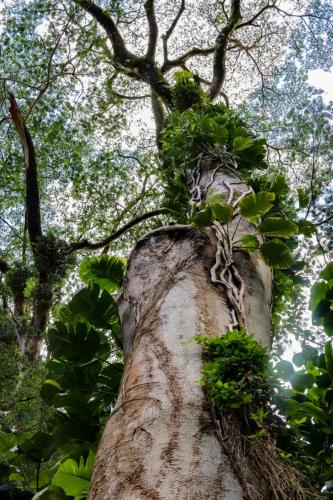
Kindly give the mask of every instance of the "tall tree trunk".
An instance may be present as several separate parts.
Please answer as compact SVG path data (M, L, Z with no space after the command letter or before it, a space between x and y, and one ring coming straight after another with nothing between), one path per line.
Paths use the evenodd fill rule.
M198 383L202 366L201 350L193 338L198 334L215 335L226 333L234 321L231 304L225 286L211 282L211 270L216 262L217 240L213 229L198 229L183 225L170 225L153 231L139 241L130 258L119 305L123 334L126 364L119 395L115 408L106 426L98 451L89 500L109 499L220 499L237 500L245 497L242 481L236 468L221 446L204 390ZM233 253L234 265L244 286L244 306L242 314L244 326L264 345L270 346L271 271L255 253L251 255L241 250ZM202 161L196 182L204 196L213 188L217 189L227 198L235 199L248 190L235 170L221 165L218 169L210 161ZM233 234L238 223L237 240L244 233L255 232L250 223L241 221L237 215L228 229Z

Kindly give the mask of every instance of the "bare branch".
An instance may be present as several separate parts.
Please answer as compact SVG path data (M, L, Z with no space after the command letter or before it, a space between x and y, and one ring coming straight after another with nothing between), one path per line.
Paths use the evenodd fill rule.
M240 24L235 28L236 30L244 27L252 25L256 19L258 19L266 10L275 8L276 0L274 0L274 2L265 6L261 9L249 20L245 22Z
M158 32L158 26L155 13L155 9L154 0L147 0L144 5L148 22L149 30L149 35L148 46L146 56L148 60L153 61L155 58L157 44Z
M67 253L70 254L76 251L81 249L85 249L96 250L109 245L113 241L117 239L124 234L130 229L141 222L147 219L160 215L172 212L172 210L167 208L161 208L146 213L133 219L128 223L114 233L109 236L103 240L99 242L95 243L90 242L87 240L83 240L70 244Z
M26 183L26 200L27 220L28 232L30 241L33 245L42 234L41 223L40 206L38 180L37 163L33 142L30 134L25 124L25 122L20 110L12 93L8 92L8 97L10 104L9 111L18 134L20 138L24 154Z
M113 49L116 60L125 65L126 67L126 59L132 60L136 57L128 51L123 38L118 29L115 23L111 17L101 8L93 2L89 0L76 0L78 4L85 10L93 16L99 24L103 27L109 38L112 44Z
M318 226L325 224L329 222L333 219L333 215L332 215L327 218L315 224Z
M241 4L240 0L232 0L231 5L231 13L228 22L217 37L215 46L213 68L213 78L209 93L212 100L217 97L221 90L225 79L226 71L226 56L229 39L233 32L240 23L242 19L240 4Z
M167 31L162 37L163 41L164 64L168 61L168 51L167 44L168 40L172 34L181 16L185 9L185 0L181 0L181 4L177 13L177 14L168 30Z
M133 54L128 50L122 37L113 19L102 9L93 2L88 0L74 0L95 18L98 23L103 27L112 44L114 54L112 64L119 70L131 77L141 79L151 87L163 100L170 108L172 105L172 96L170 86L163 76L162 72L152 60L147 57L139 57ZM150 41L154 42L154 33ZM148 11L151 2L148 0Z
M162 73L166 72L173 68L178 66L181 67L186 61L192 57L197 56L205 56L210 54L214 52L215 48L216 47L208 48L204 48L194 47L182 55L175 59L171 60L166 60L163 64L161 68Z

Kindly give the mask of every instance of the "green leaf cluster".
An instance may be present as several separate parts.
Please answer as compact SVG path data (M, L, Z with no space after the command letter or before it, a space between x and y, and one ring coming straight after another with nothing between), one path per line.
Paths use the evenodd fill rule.
M172 90L172 97L173 105L175 109L180 111L184 111L192 107L199 107L203 104L208 101L208 97L206 94L195 80L191 72L184 70L176 72L174 76L175 80L175 84Z
M283 359L275 367L277 377L284 382L288 382L291 388L279 388L280 399L279 410L285 417L296 440L297 445L293 449L289 447L288 440L280 444L287 451L292 452L296 459L307 467L315 482L326 486L327 491L332 495L333 467L333 351L331 338L321 347L314 347L305 343L303 345L302 351L293 355L292 363ZM331 320L333 295L332 291L333 279L333 263L331 262L320 273L321 280L313 285L311 291L310 307L313 313L314 323L322 325L329 336L333 334L330 324Z
M82 277L90 284L77 292L66 305L59 306L56 310L57 319L47 333L49 359L46 363L46 378L41 387L41 396L46 406L53 409L47 421L47 432L39 431L33 434L3 433L1 440L3 444L0 450L0 465L4 474L0 479L4 481L15 481L27 486L31 491L37 491L38 498L47 499L73 497L78 500L85 498L88 488L94 460L94 455L105 420L115 402L123 370L120 329L117 308L113 297L108 290L116 291L122 281L124 268L124 261L116 257L106 255L99 258L84 259L80 272ZM26 467L26 462L38 464L36 477L30 468L29 474L22 475L22 467Z
M223 410L227 409L233 411L246 408L248 412L264 405L269 399L271 388L271 383L269 371L268 351L254 340L253 335L248 335L245 329L229 331L225 335L218 337L199 336L195 339L203 349L207 358L202 371L201 383L207 391L209 399L215 400L216 407Z

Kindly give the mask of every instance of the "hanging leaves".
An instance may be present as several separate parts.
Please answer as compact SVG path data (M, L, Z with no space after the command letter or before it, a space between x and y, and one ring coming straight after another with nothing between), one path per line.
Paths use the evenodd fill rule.
M250 252L252 252L260 248L260 243L257 237L253 235L245 235L240 238L240 243L241 247L249 251Z
M88 284L95 284L99 285L101 289L111 293L117 290L121 285L123 278L126 263L125 259L104 254L98 257L88 257L83 260L80 266L79 275L82 281Z
M262 191L254 194L251 194L242 199L239 204L240 212L243 217L250 218L256 217L264 214L268 212L272 208L275 197L275 193Z
M289 268L292 264L293 260L291 255L289 246L281 240L277 239L273 239L262 244L260 248L260 252L266 264L273 268L281 269L285 269Z
M275 236L279 237L288 238L294 235L298 232L298 228L296 224L292 222L282 218L278 217L267 217L259 226L259 230L261 234L268 236Z

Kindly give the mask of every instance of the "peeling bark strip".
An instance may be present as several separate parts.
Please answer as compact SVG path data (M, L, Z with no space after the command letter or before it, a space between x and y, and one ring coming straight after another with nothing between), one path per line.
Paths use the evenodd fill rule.
M10 104L9 111L18 134L20 138L24 154L26 182L26 200L27 222L29 237L31 243L35 243L42 233L41 228L40 203L39 197L38 178L36 155L32 139L23 117L13 94L8 91L8 97Z
M230 316L226 294L211 283L209 272L215 260L216 242L213 231L196 230L189 226L174 225L155 230L139 241L131 256L119 305L125 347L126 365L116 406L106 426L99 448L89 496L89 500L132 499L216 499L239 500L244 498L243 489L219 441L206 396L198 383L202 365L201 350L192 337L202 333L213 335L229 330ZM270 300L265 281L270 285L270 273L257 272L258 258L239 252L237 256L238 270L244 280L248 321L258 340L268 346L270 339L270 326L266 319L256 322L262 314L262 306Z

